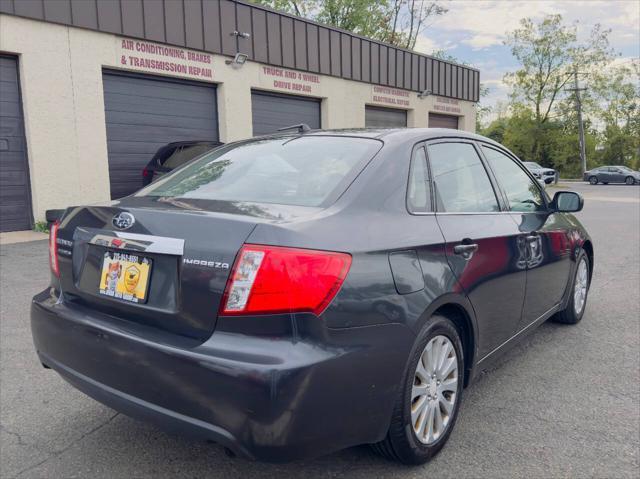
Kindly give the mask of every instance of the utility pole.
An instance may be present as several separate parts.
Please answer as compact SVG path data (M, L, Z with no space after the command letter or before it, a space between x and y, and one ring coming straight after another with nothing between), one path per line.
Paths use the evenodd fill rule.
M578 72L577 70L573 72L574 80L574 88L566 90L575 92L577 113L578 117L579 129L580 159L581 157L582 170L583 174L587 169L586 160L586 150L584 128L582 114L582 107L581 102L580 91L586 90L586 88L579 88L578 79Z

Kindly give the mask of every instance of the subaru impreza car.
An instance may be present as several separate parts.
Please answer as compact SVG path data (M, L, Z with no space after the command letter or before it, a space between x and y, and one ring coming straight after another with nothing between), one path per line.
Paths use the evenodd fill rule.
M248 459L283 461L325 454L359 444L371 444L380 454L407 464L420 464L432 458L446 443L455 424L465 388L507 350L548 319L574 325L583 318L594 265L593 242L573 213L581 210L584 201L577 193L560 191L552 199L519 160L501 145L478 135L443 129L405 129L310 131L301 130L226 144L167 174L131 196L104 204L68 208L50 228L51 284L33 299L31 313L32 336L40 361L84 393L121 412L185 434L211 440Z

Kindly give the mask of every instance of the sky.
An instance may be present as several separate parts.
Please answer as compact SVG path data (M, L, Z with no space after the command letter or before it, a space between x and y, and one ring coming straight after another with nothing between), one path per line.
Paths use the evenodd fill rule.
M508 88L503 82L504 73L518 69L518 64L508 48L503 43L508 32L518 28L520 18L542 19L546 14L561 14L566 23L578 22L578 38L586 38L595 24L599 23L606 29L613 29L609 36L610 44L621 55L615 62L628 62L632 59L640 57L640 0L481 0L444 0L440 2L449 10L446 14L432 21L418 39L415 50L429 54L440 49L460 60L479 68L482 83L489 88L489 94L481 103L494 108L489 120L495 115L496 103L508 101Z

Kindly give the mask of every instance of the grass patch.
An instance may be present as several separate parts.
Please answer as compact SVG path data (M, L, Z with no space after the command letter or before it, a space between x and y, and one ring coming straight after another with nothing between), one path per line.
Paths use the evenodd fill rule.
M39 221L34 224L33 231L49 234L49 230L48 225L46 221Z

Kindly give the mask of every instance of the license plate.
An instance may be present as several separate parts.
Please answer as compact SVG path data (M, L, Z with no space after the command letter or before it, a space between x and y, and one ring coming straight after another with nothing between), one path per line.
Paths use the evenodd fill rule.
M148 286L151 270L152 260L139 255L108 251L104 253L99 289L99 293L104 295L123 300L136 303L144 303L147 299Z

